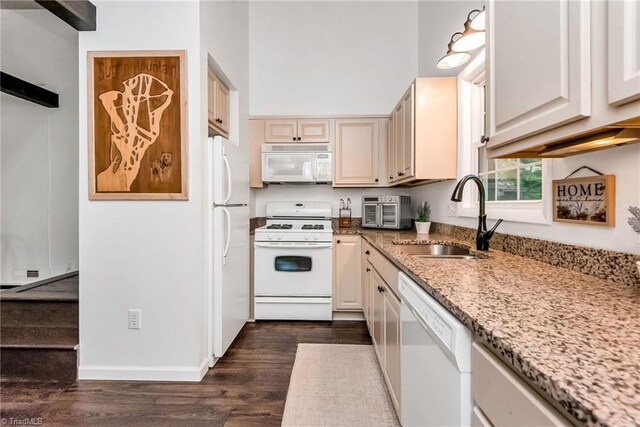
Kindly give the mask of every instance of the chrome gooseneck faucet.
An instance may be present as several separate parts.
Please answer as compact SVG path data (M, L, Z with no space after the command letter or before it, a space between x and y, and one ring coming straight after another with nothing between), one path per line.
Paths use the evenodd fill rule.
M487 251L489 248L489 242L497 228L503 220L499 219L491 230L487 230L485 207L485 191L483 183L477 175L470 174L463 177L457 184L451 197L451 201L461 203L465 184L470 180L474 181L477 185L479 192L479 204L478 227L476 237L476 246L477 250Z

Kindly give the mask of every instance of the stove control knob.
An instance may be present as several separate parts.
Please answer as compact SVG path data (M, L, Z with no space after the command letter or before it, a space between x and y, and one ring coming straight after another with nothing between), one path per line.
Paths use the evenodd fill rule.
M311 234L305 234L304 239L307 240L311 240L312 237Z
M273 236L272 234L268 234L267 237L268 240L273 240Z
M276 236L277 240L282 240L282 236L278 234Z
M313 236L314 240L319 240L319 236L320 235L316 234Z

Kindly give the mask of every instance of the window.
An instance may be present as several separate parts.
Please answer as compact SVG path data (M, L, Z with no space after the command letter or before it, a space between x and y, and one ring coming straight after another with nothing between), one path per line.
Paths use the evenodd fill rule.
M484 140L486 133L485 125L487 120L486 107L487 103L485 81L484 52L480 52L476 58L458 75L459 105L459 169L458 173L460 177L470 173L477 174L482 180L485 187L487 216L492 219L502 218L509 221L540 223L549 223L550 206L545 195L545 188L551 188L548 179L550 172L550 161L537 158L525 159L489 159ZM457 210L458 216L476 217L478 213L478 191L470 186L465 192L465 198Z

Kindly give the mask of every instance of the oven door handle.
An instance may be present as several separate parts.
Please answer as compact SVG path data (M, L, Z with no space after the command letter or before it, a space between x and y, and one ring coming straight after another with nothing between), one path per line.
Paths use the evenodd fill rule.
M331 242L323 243L305 243L297 245L295 244L284 244L265 242L255 242L254 247L262 248L283 249L311 249L330 248L333 246Z

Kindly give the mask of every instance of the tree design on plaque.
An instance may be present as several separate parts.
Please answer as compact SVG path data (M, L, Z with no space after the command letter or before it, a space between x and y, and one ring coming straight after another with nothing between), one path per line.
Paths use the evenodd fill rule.
M158 139L163 113L172 101L173 91L161 80L149 74L141 73L122 82L124 91L111 90L103 93L98 96L110 119L110 165L97 175L97 191L130 191L132 184L136 179L140 171L140 164L150 146ZM149 173L154 182L166 182L171 175L172 153L164 152L157 159L153 159Z

